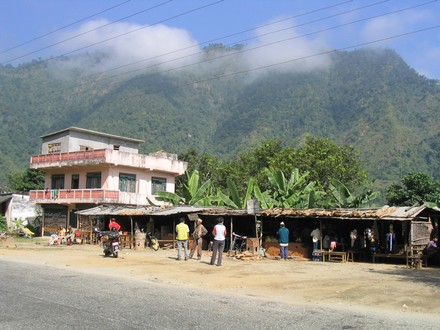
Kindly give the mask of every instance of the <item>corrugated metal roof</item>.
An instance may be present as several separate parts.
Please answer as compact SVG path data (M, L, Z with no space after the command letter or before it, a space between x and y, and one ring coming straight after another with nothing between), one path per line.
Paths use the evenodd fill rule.
M13 194L9 195L0 196L0 204L3 203L8 200L12 199L12 195Z
M205 209L201 207L185 206L162 207L158 206L132 206L134 207L127 206L105 205L100 205L93 208L88 209L75 212L78 213L76 214L90 216L97 215L130 216L155 215L161 216L165 216L179 214L195 213Z

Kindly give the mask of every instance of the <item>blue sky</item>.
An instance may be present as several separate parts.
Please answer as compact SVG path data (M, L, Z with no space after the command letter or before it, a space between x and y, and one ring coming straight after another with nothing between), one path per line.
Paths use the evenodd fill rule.
M126 0L0 0L0 63L15 65L33 60L85 52L102 51L110 54L110 60L100 70L156 65L167 70L197 63L197 51L211 43L222 43L226 45L245 44L247 49L242 56L251 70L267 66L275 66L282 70L286 64L308 69L329 65L328 52L335 49L351 50L366 47L391 48L397 51L410 67L429 78L440 79L440 1L420 0L313 0L307 1L295 0Z

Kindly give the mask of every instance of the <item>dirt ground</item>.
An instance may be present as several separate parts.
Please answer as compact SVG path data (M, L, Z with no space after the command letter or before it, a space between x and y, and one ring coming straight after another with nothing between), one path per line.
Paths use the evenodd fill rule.
M248 258L241 260L225 256L223 266L219 267L209 265L210 255L206 250L201 260L176 261L176 250L171 249L155 251L150 249L142 250L122 249L118 259L103 257L102 248L95 245L47 246L48 238L35 238L25 241L21 240L6 244L0 244L0 259L74 270L79 272L112 275L140 281L199 287L211 290L220 290L224 293L252 296L285 303L330 307L355 311L368 311L376 313L402 313L420 316L438 317L440 310L440 268L407 269L405 265L361 263L316 262L295 257L286 261L269 258Z

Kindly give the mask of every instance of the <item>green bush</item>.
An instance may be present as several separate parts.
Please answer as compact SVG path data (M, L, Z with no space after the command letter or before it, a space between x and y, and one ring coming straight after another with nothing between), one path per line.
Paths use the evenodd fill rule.
M4 217L0 215L0 232L7 231L7 226L6 219L2 218Z

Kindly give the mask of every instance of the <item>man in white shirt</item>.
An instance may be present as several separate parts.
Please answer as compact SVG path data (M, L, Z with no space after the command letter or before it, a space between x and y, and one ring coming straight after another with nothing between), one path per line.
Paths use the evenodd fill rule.
M225 240L227 233L226 228L223 223L224 223L224 221L223 217L219 217L217 220L218 224L214 226L212 233L214 237L213 244L213 250L210 265L214 265L216 260L217 254L218 253L217 267L222 265L222 255L224 250L225 244Z

